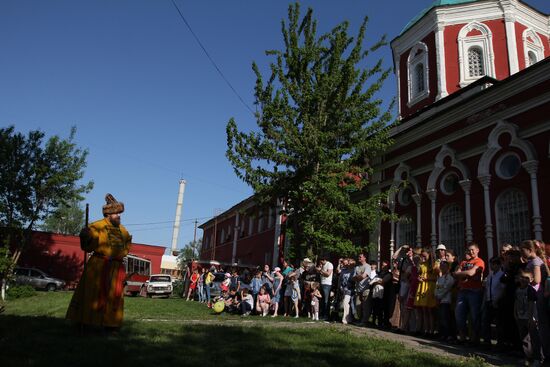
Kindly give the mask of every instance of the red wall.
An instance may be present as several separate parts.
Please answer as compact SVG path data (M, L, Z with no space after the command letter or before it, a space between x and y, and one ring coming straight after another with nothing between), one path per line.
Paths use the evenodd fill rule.
M444 34L447 90L449 94L457 91L460 87L460 80L458 42L458 35L460 31L466 24L458 24L445 27ZM510 75L507 48L505 25L504 21L500 19L481 22L489 27L492 33L493 48L495 59L495 69L496 79L500 80L504 79Z
M408 77L407 62L411 50L408 50L401 55L400 60L400 101L400 113L403 118L433 103L437 95L437 68L435 42L435 34L432 32L420 41L425 43L428 48L428 57L429 77L428 84L430 93L428 97L409 107L407 104L408 102Z
M78 236L63 235L38 231L33 233L32 242L31 246L24 251L18 264L19 266L39 268L50 275L64 280L68 282L73 282L78 281L83 267L84 252L80 247L80 240ZM150 245L133 243L129 253L151 260L151 273L160 273L160 268L162 256L165 251L165 247Z

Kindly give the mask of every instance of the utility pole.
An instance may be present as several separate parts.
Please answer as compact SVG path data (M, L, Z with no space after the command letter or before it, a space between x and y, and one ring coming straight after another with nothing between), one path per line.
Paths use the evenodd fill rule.
M192 241L196 242L197 227L198 221L199 220L195 219L194 224L194 240Z

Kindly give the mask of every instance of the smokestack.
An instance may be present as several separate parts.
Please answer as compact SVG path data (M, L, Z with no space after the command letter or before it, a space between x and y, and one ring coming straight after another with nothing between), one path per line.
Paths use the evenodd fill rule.
M171 250L172 248L172 254L175 255L177 251L177 244L179 233L180 224L181 218L181 213L186 182L184 179L180 179L179 184L179 190L177 202L175 219L173 232L172 243Z

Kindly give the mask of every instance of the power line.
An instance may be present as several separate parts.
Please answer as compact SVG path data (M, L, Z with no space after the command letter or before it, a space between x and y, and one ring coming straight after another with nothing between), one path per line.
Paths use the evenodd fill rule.
M123 224L126 226L133 226L148 225L163 224L168 223L172 223L175 221L171 220L167 220L169 221L152 222L146 223L137 223ZM207 216L209 217L200 217L188 219L184 219L180 220L180 223L185 222L191 222L197 220L208 219L213 217L211 216Z
M191 33L205 54L219 74L222 78L245 107L254 115L254 112L244 100L236 90L225 76L221 70L217 65L204 46L198 37L192 29L190 25L182 13L174 0L172 2L177 11Z

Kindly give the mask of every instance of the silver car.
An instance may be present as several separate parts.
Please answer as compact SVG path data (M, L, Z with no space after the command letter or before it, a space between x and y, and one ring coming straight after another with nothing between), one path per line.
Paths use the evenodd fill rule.
M35 268L25 268L17 267L14 272L15 278L15 283L18 285L29 285L36 289L40 289L49 291L53 291L63 289L65 286L65 282L62 280L48 276L47 274L40 270Z

